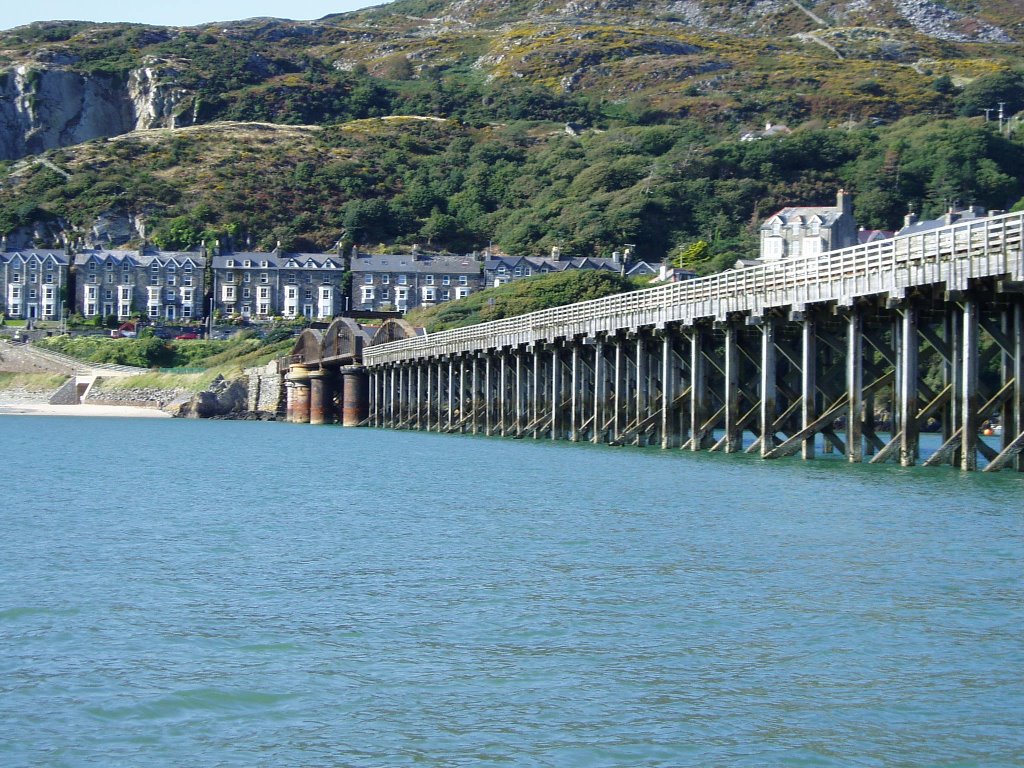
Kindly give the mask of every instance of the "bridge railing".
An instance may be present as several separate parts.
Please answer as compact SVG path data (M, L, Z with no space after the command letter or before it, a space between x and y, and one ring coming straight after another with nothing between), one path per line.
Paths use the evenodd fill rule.
M842 301L879 293L899 294L914 285L945 283L951 289L965 289L972 278L1011 274L1024 279L1021 251L1024 240L1024 213L1013 213L961 222L922 233L905 235L812 256L785 259L778 262L535 312L519 316L368 347L363 352L364 363L371 365L431 355L495 348L582 334L713 317L723 319L731 312L759 313L770 307L799 306L822 301Z

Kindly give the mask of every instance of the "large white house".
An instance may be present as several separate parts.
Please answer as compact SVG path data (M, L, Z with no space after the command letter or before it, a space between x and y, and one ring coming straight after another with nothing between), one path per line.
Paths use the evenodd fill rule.
M825 252L858 244L858 228L852 213L852 201L846 192L840 188L837 194L836 205L828 207L787 207L770 216L760 227L760 259L764 261L775 261L788 258L817 256Z

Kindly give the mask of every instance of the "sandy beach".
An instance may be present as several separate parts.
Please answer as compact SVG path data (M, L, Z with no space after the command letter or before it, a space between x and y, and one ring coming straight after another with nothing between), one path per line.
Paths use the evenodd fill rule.
M124 406L98 405L53 405L43 402L28 402L7 404L0 402L0 416L7 415L98 417L162 418L173 418L170 414L155 408Z

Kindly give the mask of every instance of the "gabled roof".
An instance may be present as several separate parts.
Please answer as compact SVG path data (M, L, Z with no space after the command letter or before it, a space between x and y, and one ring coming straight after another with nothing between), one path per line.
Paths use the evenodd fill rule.
M232 268L245 268L245 262L250 262L249 268L288 269L334 269L339 270L343 269L343 259L335 253L315 253L249 252L233 252L214 256L212 260L213 269L221 269L228 268L228 262L233 262Z
M777 219L784 226L788 226L794 223L803 224L810 224L816 219L821 226L828 227L832 225L839 219L843 212L839 207L790 207L784 208L769 217L761 226L760 230L768 230L772 229Z
M0 262L23 265L28 264L44 265L48 263L53 263L59 266L66 266L69 262L67 252L63 250L53 249L20 249L15 251L5 252L0 252Z

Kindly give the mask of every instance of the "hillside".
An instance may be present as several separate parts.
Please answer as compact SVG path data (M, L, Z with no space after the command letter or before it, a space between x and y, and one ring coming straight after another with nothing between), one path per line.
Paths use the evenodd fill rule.
M1007 117L1024 107L1024 12L1011 0L936 3L928 0L712 3L705 0L611 0L526 3L515 0L403 1L305 23L260 19L183 29L74 22L41 23L0 33L0 227L15 242L82 238L88 242L135 242L145 237L170 247L193 247L201 240L313 249L345 244L426 242L459 251L488 246L540 254L556 243L572 256L606 253L631 241L645 258L660 258L698 238L710 240L713 254L749 252L754 220L786 202L827 202L839 184L853 190L858 219L867 227L894 227L909 204L927 215L955 201L1005 208L1022 198L1020 146L983 124L982 111L1003 102ZM767 123L786 123L795 133L778 140L741 143L738 137Z

